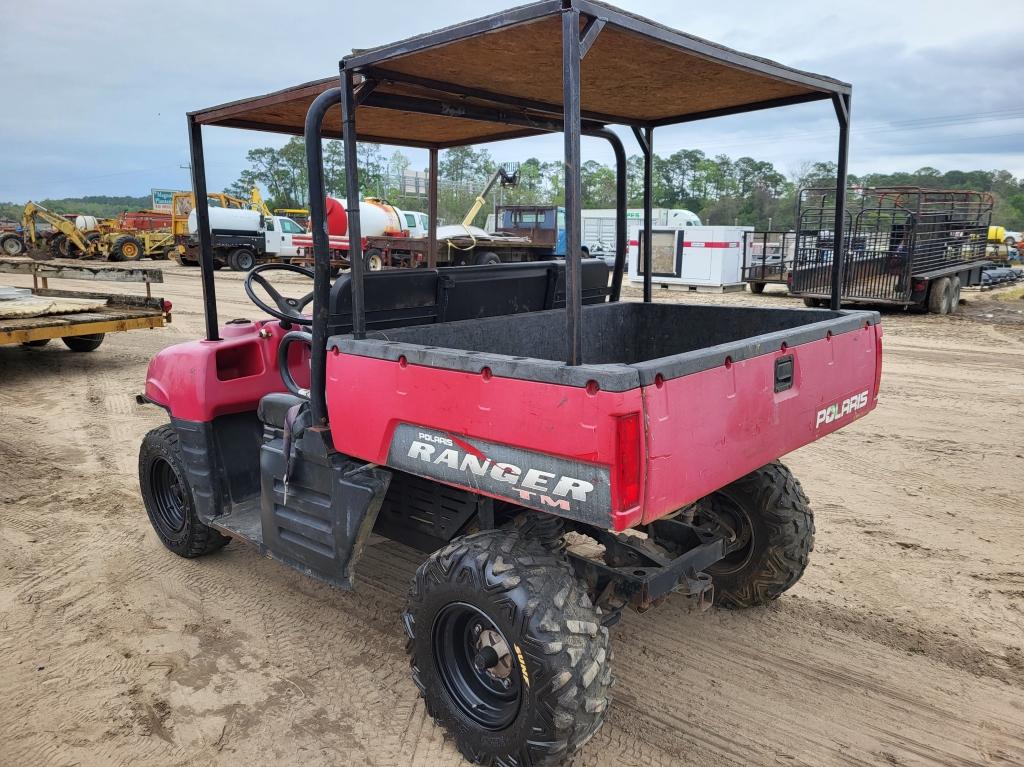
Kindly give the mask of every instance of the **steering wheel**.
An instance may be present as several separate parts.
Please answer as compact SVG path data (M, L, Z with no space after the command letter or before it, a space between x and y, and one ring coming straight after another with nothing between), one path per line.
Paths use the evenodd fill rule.
M259 308L268 314L282 321L298 325L307 326L312 325L312 318L303 315L302 310L314 299L314 291L310 292L298 299L282 296L263 275L264 272L277 270L297 273L313 279L315 274L312 269L286 263L267 263L257 266L249 271L244 280L244 289L250 300ZM255 294L252 282L260 285L272 299L277 308L272 307Z

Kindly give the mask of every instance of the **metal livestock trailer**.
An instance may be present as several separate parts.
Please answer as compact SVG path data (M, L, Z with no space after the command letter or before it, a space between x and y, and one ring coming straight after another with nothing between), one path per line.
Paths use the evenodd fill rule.
M844 212L841 300L921 307L939 315L954 312L959 303L960 288L980 285L982 269L991 263L985 258L987 235L994 201L990 194L972 191L928 189L908 186L851 189L845 205L836 205L836 189L816 188L802 189L799 198L796 253L790 283L790 293L803 297L809 306L821 306L830 295L833 283L834 227L837 209Z

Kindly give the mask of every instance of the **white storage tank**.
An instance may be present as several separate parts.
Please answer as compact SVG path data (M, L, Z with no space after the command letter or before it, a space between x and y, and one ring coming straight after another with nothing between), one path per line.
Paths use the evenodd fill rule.
M264 231L262 214L258 211L247 209L209 207L210 226L213 233L226 234L238 234L253 235L260 234ZM194 234L198 231L197 212L193 208L188 217L188 230L190 234Z
M98 221L96 217L91 215L78 215L75 219L75 226L79 231L88 232L98 229Z
M753 231L751 226L694 226L685 228L669 227L652 227L652 283L658 286L717 291L744 290L742 277L744 232ZM630 281L638 283L644 282L641 261L643 229L631 231L628 263Z
M404 231L397 209L385 201L369 197L362 200L359 207L360 225L360 233L362 237L397 235ZM329 196L326 200L326 214L329 236L348 236L348 216L343 202Z

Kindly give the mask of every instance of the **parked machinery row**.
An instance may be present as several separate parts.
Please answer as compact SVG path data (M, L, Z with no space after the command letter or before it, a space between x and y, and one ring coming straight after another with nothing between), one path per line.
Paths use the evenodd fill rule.
M135 261L145 257L156 259L173 258L182 263L189 263L188 250L195 233L194 220L190 229L189 216L195 204L192 192L175 192L171 210L126 211L116 218L106 219L88 215L74 215L55 212L31 201L24 208L20 227L11 226L0 232L0 252L8 256L18 256L31 250L44 251L54 258L88 259L114 261ZM260 230L261 238L264 227L271 233L282 216L271 214L257 189L253 188L247 200L224 194L210 194L210 205L254 219L251 228ZM288 234L305 231L297 224L290 224ZM247 268L251 268L258 254L254 254ZM296 215L304 214L303 210L293 210ZM266 247L266 253L273 252L274 248Z
M0 250L6 256L18 256L34 249L46 251L51 257L79 259L84 258L114 261L135 261L146 256L153 258L167 258L173 249L174 241L169 225L170 217L166 215L167 227L158 227L162 215L156 211L146 211L147 216L126 213L116 219L99 219L93 216L80 215L73 217L51 211L37 203L29 202L23 210L20 231L8 231L0 236Z

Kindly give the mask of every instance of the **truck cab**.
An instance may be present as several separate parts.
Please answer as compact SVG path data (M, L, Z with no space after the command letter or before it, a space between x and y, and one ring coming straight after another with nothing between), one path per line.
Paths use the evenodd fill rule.
M305 230L289 217L275 216L266 217L264 222L266 249L266 254L284 258L289 258L298 255L298 248L293 242L293 235L305 235Z
M408 233L410 237L428 237L429 223L428 214L415 211L406 211L396 209L403 227Z
M506 205L497 207L494 222L494 232L528 238L534 246L551 248L551 255L564 257L566 252L565 208L561 206L546 205Z

